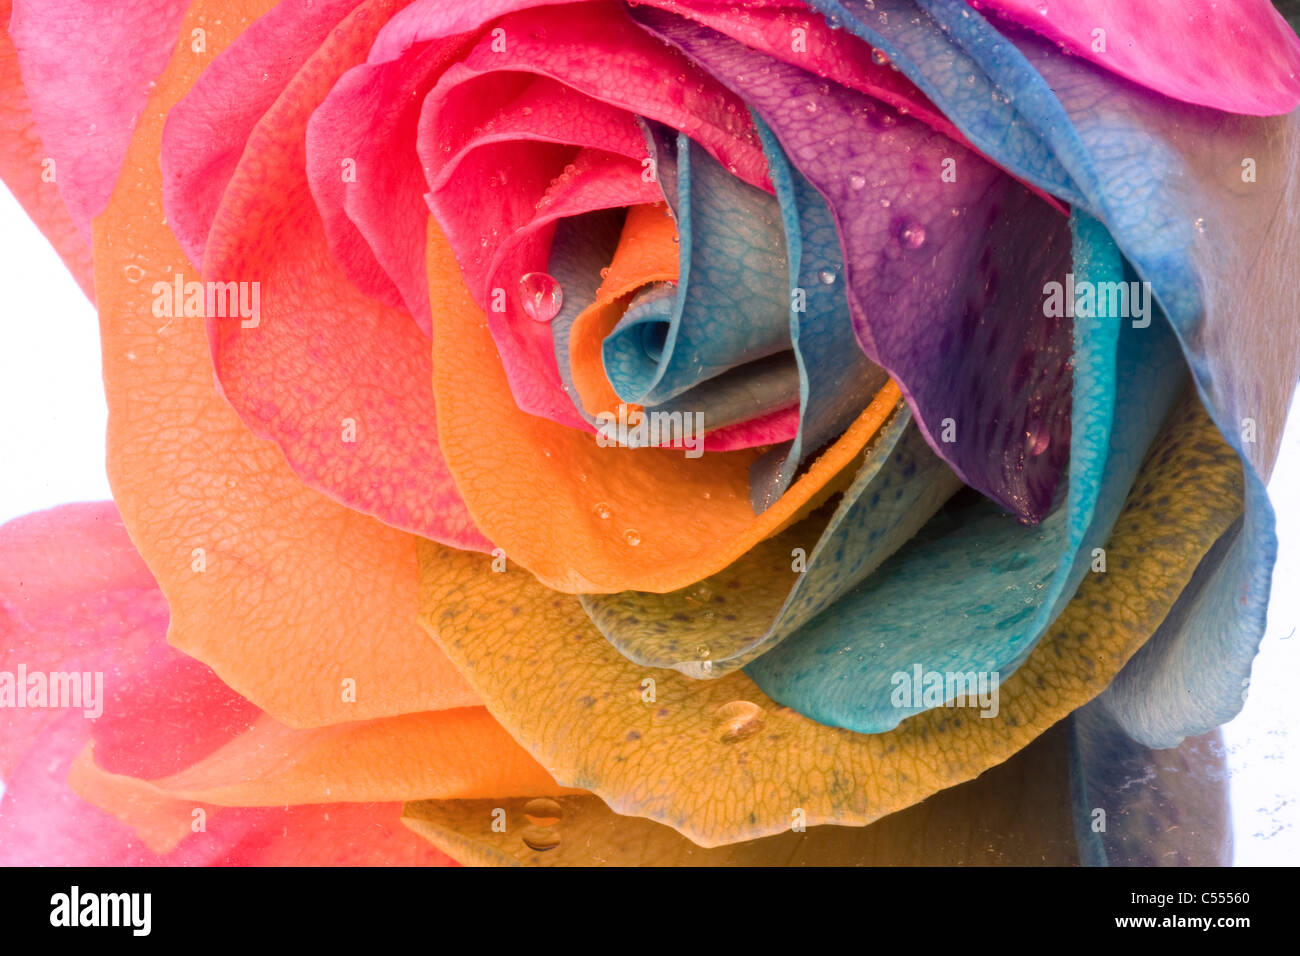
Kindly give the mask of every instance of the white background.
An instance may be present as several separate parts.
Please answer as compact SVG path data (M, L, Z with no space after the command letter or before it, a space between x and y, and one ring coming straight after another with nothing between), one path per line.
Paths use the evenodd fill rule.
M56 255L10 194L0 188L0 410L0 523L22 514L73 501L111 498L104 470L106 407L102 388L97 320L93 309ZM1300 477L1300 400L1296 402L1270 489L1278 513L1281 550L1276 570L1268 630L1254 667L1249 699L1242 713L1225 728L1230 764L1237 864L1293 865L1300 854L1300 757L1287 753L1289 738L1300 736L1300 710L1295 683L1300 674Z

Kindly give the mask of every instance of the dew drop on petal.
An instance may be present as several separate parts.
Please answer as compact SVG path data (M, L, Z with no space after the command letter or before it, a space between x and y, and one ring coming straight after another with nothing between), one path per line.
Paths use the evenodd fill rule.
M629 529L624 532L624 539L629 546L638 546L641 542L641 537L638 531L634 529Z
M530 849L536 852L544 852L557 848L561 842L559 834L550 829L539 827L528 827L521 834L522 841Z
M826 285L833 285L836 280L836 276L834 272L828 269L822 269L818 275L821 282Z
M907 222L899 232L899 241L906 249L919 249L926 242L926 231L919 223Z
M1050 443L1050 434L1047 428L1040 423L1030 423L1026 433L1026 454L1031 457L1036 457L1046 451Z
M557 801L550 798L540 797L531 800L525 805L524 814L529 823L539 827L550 826L560 821L563 816L563 809Z
M523 309L529 317L539 322L550 322L559 312L563 304L563 291L558 281L545 272L530 272L520 278L519 289Z
M866 178L859 174L852 174L849 178L849 185L854 190L860 190L864 188L866 184Z
M729 744L738 742L752 736L761 730L765 717L761 707L751 701L735 700L721 707L715 712L717 739L722 743Z
M597 518L604 519L610 519L612 512L609 505L603 502L602 502L595 505L592 509Z
M139 266L135 264L128 264L124 270L127 280L132 283L137 283L144 277L144 270Z

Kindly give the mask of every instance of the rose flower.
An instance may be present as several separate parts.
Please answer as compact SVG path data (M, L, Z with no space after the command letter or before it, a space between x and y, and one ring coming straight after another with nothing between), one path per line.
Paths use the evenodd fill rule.
M6 862L623 864L1225 862L1229 849L1217 727L1238 712L1263 627L1276 542L1265 488L1300 365L1300 215L1300 40L1265 0L1091 2L1010 0L640 0L314 0L3 0L1 173L94 300L100 316L113 504L65 506L0 528L1 780L0 855Z

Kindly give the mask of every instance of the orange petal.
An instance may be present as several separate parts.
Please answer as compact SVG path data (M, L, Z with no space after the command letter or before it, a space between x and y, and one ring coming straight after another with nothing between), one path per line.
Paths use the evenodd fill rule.
M137 126L121 178L108 207L95 221L96 275L109 412L108 469L116 500L132 537L171 605L170 643L209 664L233 688L288 725L309 726L477 704L477 699L450 663L415 626L416 592L415 538L348 509L301 485L274 444L254 438L215 391L208 345L201 320L152 316L153 289L141 274L198 280L164 222L158 155L166 111L188 90L205 64L272 3L267 0L234 3L201 0L188 12L180 46ZM200 28L206 31L207 53L192 53L188 39ZM355 680L355 703L344 700L343 682Z
M620 400L605 375L601 343L621 317L625 303L623 297L649 283L678 280L678 253L676 225L664 203L630 207L617 249L597 294L597 299L575 319L570 334L570 358L572 381L585 409L590 415L617 408ZM629 409L642 407L629 404Z
M204 806L277 806L337 802L366 803L429 797L447 799L550 795L575 792L558 786L544 768L526 753L482 707L410 715L309 730L294 730L266 717L203 760L178 773L155 781L107 772L95 762L93 747L88 746L73 764L68 783L82 798L131 824L154 852L166 852L190 832L196 808Z
M441 230L430 219L428 259L434 322L434 388L442 450L476 525L508 554L552 588L573 593L676 590L719 570L826 499L832 486L902 399L896 384L889 382L856 421L763 515L755 516L749 502L748 469L760 451L740 451L686 459L680 449L600 447L593 436L518 411L481 310L473 302Z

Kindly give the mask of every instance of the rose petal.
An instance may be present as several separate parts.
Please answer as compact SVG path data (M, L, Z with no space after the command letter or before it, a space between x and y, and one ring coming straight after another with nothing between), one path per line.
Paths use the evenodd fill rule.
M621 814L647 817L673 827L704 847L751 839L787 830L793 807L805 809L807 825L865 824L972 777L1010 756L1100 690L1163 620L1207 547L1239 514L1240 482L1236 461L1190 395L1148 457L1137 489L1108 543L1111 573L1091 575L1020 669L1002 686L999 713L984 719L947 709L927 711L884 734L854 734L814 722L772 702L741 672L715 681L693 681L672 671L646 669L625 659L591 626L577 601L550 591L525 571L494 572L478 558L428 543L421 546L423 624L466 674L507 729L562 782L580 782Z
M657 406L676 399L689 403L684 393L738 366L783 353L790 362L790 298L787 285L788 268L779 206L775 197L733 176L682 133L649 124L657 177L677 224L680 257L676 287L665 287L663 297L635 297L603 344L603 362L608 379L622 401Z
M565 143L620 152L640 162L646 151L632 132L633 112L661 120L688 132L750 182L766 183L762 157L750 124L736 100L678 55L647 37L613 4L589 4L537 11L527 10L505 18L441 79L427 101L421 122L420 155L429 174L430 205L453 250L476 303L484 308L520 409L578 427L581 423L564 394L543 329L525 315L514 285L522 275L545 267L550 230L532 236L524 257L506 261L504 243L534 220L552 180L567 174L575 153L556 144ZM526 81L530 73L562 82L571 91L559 100L552 83L539 87ZM683 79L674 94L654 77L677 74ZM506 292L505 311L489 305L496 289ZM639 201L658 198L651 184ZM463 130L472 126L474 134L463 144ZM648 186L638 174L629 186ZM585 108L573 90L590 98ZM572 122L575 109L584 119Z
M1152 746L1167 747L1228 720L1242 705L1239 691L1261 637L1275 545L1272 513L1261 481L1271 467L1300 363L1300 336L1280 334L1273 316L1300 314L1300 292L1284 277L1295 271L1300 250L1293 218L1276 213L1290 204L1300 124L1296 117L1241 117L1176 102L1141 88L1004 21L1001 33L969 9L929 4L924 15L894 16L869 16L857 0L845 25L870 42L885 43L892 58L992 159L1030 179L1046 170L1044 156L1060 170L1039 181L1102 221L1141 278L1146 279L1177 333L1202 396L1225 438L1244 458L1247 507L1240 539L1215 576L1203 578L1210 615L1163 629L1140 680L1123 683L1129 699L1115 710L1129 734ZM1019 122L1007 137L973 132L987 119L990 104L1015 104ZM1187 679L1197 686L1196 692L1161 693ZM1037 153L1026 147L1025 137L1038 140Z
M1300 103L1300 42L1270 0L1226 0L1173 4L1155 0L1008 0L968 0L973 8L991 11L1031 29L1069 51L1148 88L1180 100L1237 113L1265 115L1288 113Z
M855 344L848 300L842 288L826 289L826 280L845 272L839 237L831 210L824 199L803 176L790 166L775 138L761 120L756 120L781 209L789 261L790 335L799 365L800 427L789 446L771 450L751 470L751 499L757 511L766 508L784 492L805 459L840 433L886 379L886 373L867 358Z
M831 86L792 66L770 64L763 56L699 25L638 7L637 17L740 93L772 128L794 166L826 197L840 234L854 324L863 350L900 384L930 445L967 482L1023 519L1036 521L1046 515L1065 460L1069 423L1069 322L1043 320L1042 288L1065 273L1070 248L1064 220L1019 184L929 128L847 88ZM1049 443L1040 455L1026 455L1026 434L1046 435Z
M9 32L17 54L31 111L47 154L57 162L57 184L71 218L84 238L90 239L90 221L103 210L118 178L136 120L148 101L150 86L171 57L187 0L141 0L124 9L93 0L14 0Z
M296 731L265 717L204 759L171 776L148 780L106 770L90 746L73 761L68 783L83 798L133 826L154 852L167 852L189 833L195 806L278 806L340 802L369 803L433 796L450 799L550 795L572 792L556 785L547 772L517 745L484 708L464 708Z
M1275 521L1263 483L1271 471L1300 365L1300 334L1276 317L1300 315L1300 292L1289 278L1300 266L1300 229L1295 218L1279 212L1294 206L1293 186L1300 161L1300 115L1272 118L1230 117L1216 111L1176 103L1139 89L1076 57L1062 57L1046 41L1023 33L1010 37L1057 92L1070 121L1076 162L1090 161L1096 177L1091 193L1119 246L1151 288L1176 330L1203 400L1224 437L1243 459L1247 505L1240 533L1216 557L1217 567L1198 576L1185 603L1115 688L1112 711L1133 738L1156 748L1174 747L1184 736L1204 733L1234 717L1243 704L1241 690L1264 630L1276 546Z
M172 230L191 263L201 267L208 235L222 198L254 128L328 34L357 6L360 0L326 0L320 3L292 0L280 3L251 25L211 62L194 86L170 111L164 130L161 154L164 188L164 206Z
M58 166L48 167L49 157L41 141L22 82L17 55L7 29L11 9L11 0L0 0L0 22L6 29L0 29L0 177L60 255L83 291L93 302L94 292L90 244L75 227L57 186ZM55 181L47 181L48 171L54 172Z
M277 441L297 475L354 510L375 515L388 524L460 547L488 551L491 547L469 519L439 452L426 340L407 315L366 298L331 263L319 219L302 213L313 208L305 174L304 136L308 117L346 67L364 57L379 23L397 0L374 0L361 7L315 51L253 131L225 193L207 243L203 277L210 282L259 284L260 317L237 320L207 317L215 372L227 400L256 434Z
M866 827L815 826L803 832L790 831L757 840L709 848L700 847L671 828L648 819L618 815L595 796L562 797L547 808L521 800L501 801L508 829L497 833L482 825L499 803L491 801L429 801L407 804L402 820L406 825L466 865L585 866L834 866L1077 865L1078 852L1070 829L1065 727L1057 727L978 779L937 793L921 804L893 814ZM529 819L549 811L560 819L540 827ZM799 808L792 808L788 823L799 824Z
M424 198L426 183L415 146L423 98L412 94L426 89L465 48L466 38L458 36L416 46L394 61L359 63L341 76L312 114L306 133L307 176L333 259L358 288L392 306L404 306L427 336L430 326L423 254L427 207Z
M1075 320L1073 427L1069 499L1033 529L1017 523L985 500L961 506L940 517L859 588L774 651L751 664L747 672L769 695L817 720L864 732L884 731L923 708L918 691L899 705L896 677L917 667L941 673L998 673L1003 681L1013 672L1089 572L1132 488L1141 460L1186 381L1175 338L1166 326L1135 329L1126 318L1108 317ZM1096 222L1075 220L1075 273L1080 283L1113 283L1124 281L1123 263L1113 243Z
M64 781L73 758L93 738L113 766L124 772L166 773L202 757L248 725L257 711L227 688L206 667L166 646L167 607L131 543L112 502L64 506L13 521L0 528L0 668L12 676L19 666L47 675L75 672L101 676L100 717L90 721L82 709L5 707L0 713L0 769L5 786L0 807L0 861L5 865L127 865L403 863L446 863L445 858L405 836L396 823L397 805L334 806L210 812L203 832L195 832L193 806L184 806L177 815L187 837L176 851L163 857L148 850L131 829L74 795Z
M169 641L209 664L237 691L289 725L307 726L474 704L478 701L446 658L414 627L414 539L304 487L274 446L254 438L214 390L208 343L201 327L191 319L157 320L151 315L152 293L140 276L197 278L184 266L184 255L164 225L157 157L166 109L188 89L203 65L186 52L171 65L136 131L123 184L99 221L97 275L109 416L109 473L124 520L167 598L173 614ZM205 30L213 54L227 44L265 7L221 5L195 8L185 28ZM357 680L356 703L342 700L342 679Z
M761 542L727 568L695 585L663 595L631 591L613 595L582 595L581 600L593 623L624 656L648 667L670 667L696 678L719 678L769 651L849 593L916 533L930 516L962 485L930 450L913 425L910 411L902 405L867 449L861 469L831 514L825 509L780 534ZM845 628L844 638L851 641L854 628Z
M443 450L475 520L514 563L519 562L548 583L566 591L673 590L721 569L831 492L827 484L843 472L897 403L897 391L887 385L836 445L831 446L774 506L756 518L748 502L748 468L755 455L741 451L686 460L681 450L600 447L590 435L517 411L494 345L435 224L431 223L429 242L430 289L434 320L434 380Z
M1221 733L1217 730L1185 741L1178 749L1154 751L1135 743L1094 701L1070 717L1070 755L1075 824L1081 858L1088 865L1139 866L1228 866L1231 862L1232 834L1228 790L1229 772Z

